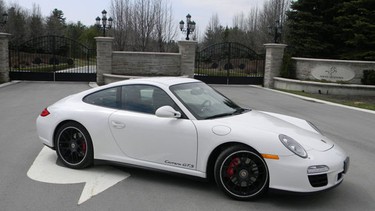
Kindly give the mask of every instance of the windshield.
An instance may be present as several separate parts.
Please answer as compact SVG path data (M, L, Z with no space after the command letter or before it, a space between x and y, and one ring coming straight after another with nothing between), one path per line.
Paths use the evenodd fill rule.
M232 101L219 93L215 90L204 83L197 82L199 83L190 83L174 85L169 88L174 94L187 108L197 119L210 119L233 115L243 113L246 109L241 108Z

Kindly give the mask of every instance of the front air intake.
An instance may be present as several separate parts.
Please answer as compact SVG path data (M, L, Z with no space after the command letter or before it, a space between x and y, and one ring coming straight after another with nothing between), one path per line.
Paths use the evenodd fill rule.
M320 174L318 175L312 175L308 176L310 184L313 186L311 187L322 187L327 185L328 183L328 179L327 174Z

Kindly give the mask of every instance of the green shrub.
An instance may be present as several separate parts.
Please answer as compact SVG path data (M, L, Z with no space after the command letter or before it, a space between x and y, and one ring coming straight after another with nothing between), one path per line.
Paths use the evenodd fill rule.
M284 78L288 78L295 79L296 75L296 72L294 62L293 62L291 54L287 53L285 53L283 57L283 61L280 72L280 76Z
M60 63L58 58L54 57L51 57L49 60L49 64L52 65L59 65L59 63Z
M364 70L363 73L362 84L367 85L375 85L375 70Z
M72 66L74 64L74 60L70 58L68 59L67 60L68 65Z
M33 62L33 64L37 64L38 65L42 63L42 62L41 58L37 57L36 57Z

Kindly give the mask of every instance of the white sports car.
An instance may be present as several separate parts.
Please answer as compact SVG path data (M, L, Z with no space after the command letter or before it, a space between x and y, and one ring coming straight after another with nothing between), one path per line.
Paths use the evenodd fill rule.
M95 88L67 97L44 109L37 119L37 129L39 137L43 143L56 151L63 164L71 168L80 169L92 165L96 159L184 174L204 178L214 178L219 188L231 197L240 200L248 200L260 196L270 188L295 192L313 192L325 190L336 186L341 183L349 165L349 158L343 150L319 132L317 128L308 121L284 115L242 108L204 83L193 79L165 77L166 78L148 78L123 81Z

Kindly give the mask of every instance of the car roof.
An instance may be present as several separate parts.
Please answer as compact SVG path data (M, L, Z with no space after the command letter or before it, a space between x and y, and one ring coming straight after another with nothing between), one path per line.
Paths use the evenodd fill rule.
M164 89L168 89L170 86L178 84L188 83L201 82L201 81L195 79L184 77L143 77L145 78L141 78L125 80L111 83L106 85L100 86L87 90L86 90L75 95L79 98L85 97L86 95L102 90L118 86L137 84L143 84L154 85Z
M154 84L163 85L168 87L173 85L185 83L200 82L202 82L195 79L184 77L144 77L146 78L141 78L125 80L117 82L111 83L112 86L126 85L129 84Z

